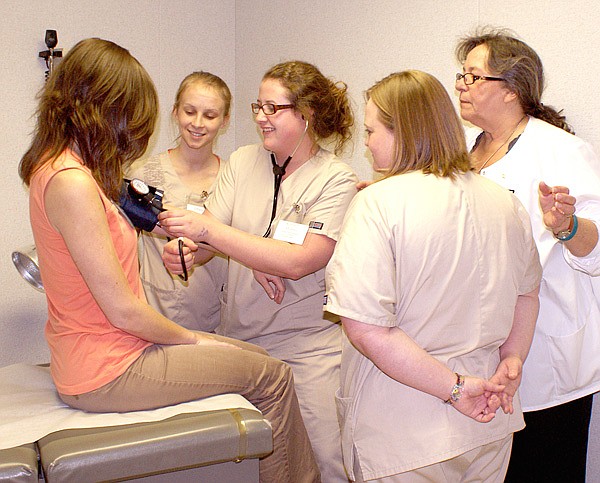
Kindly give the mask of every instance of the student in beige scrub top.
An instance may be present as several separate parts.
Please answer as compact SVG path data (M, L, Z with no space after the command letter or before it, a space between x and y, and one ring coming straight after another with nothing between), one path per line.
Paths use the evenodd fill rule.
M390 482L467 481L502 482L507 467L513 433L525 425L515 392L519 379L508 380L505 374L508 364L523 363L530 345L538 307L537 295L541 269L527 213L518 200L507 190L471 171L463 129L446 90L436 78L421 71L405 71L388 76L368 90L365 114L366 143L373 156L374 167L385 177L358 193L349 208L335 252L327 268L328 300L327 309L341 316L345 331L339 398L344 460L353 480Z
M217 76L207 72L199 71L187 75L178 87L171 116L177 125L179 143L175 148L136 162L127 171L127 177L140 179L148 184L164 191L163 204L170 207L185 208L201 212L208 197L212 194L216 178L224 163L214 152L214 144L220 131L226 127L229 121L231 101L231 94L225 82ZM164 266L162 259L163 248L168 238L156 228L152 233L142 232L139 242L140 273L146 296L150 304L168 318L187 328L213 332L220 321L220 298L227 274L227 258L219 255L190 271L187 281L169 272Z
M180 209L160 214L161 224L175 236L187 236L186 260L204 261L211 254L192 242L205 242L231 258L226 292L223 297L221 333L260 345L272 355L289 363L292 367L303 415L324 482L348 481L342 463L339 427L336 412L334 394L339 385L339 369L341 349L341 329L338 319L323 311L325 267L334 249L346 208L355 194L357 178L351 169L337 155L350 137L353 118L344 84L330 81L313 65L303 62L284 62L269 69L262 79L256 101L251 105L263 143L242 147L233 153L218 180L214 194L207 203L204 216ZM168 268L177 273L182 273L177 244L167 244L164 260ZM332 141L333 152L323 147L325 141Z

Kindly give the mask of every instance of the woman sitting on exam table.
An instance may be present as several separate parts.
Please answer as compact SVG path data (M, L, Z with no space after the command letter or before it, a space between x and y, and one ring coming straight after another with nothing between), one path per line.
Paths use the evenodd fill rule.
M155 408L224 393L239 393L258 407L273 426L274 452L260 461L260 481L318 481L319 475L297 401L290 367L269 356L261 348L231 339L189 330L165 318L147 304L139 278L136 231L118 208L123 166L143 155L155 125L158 103L156 90L146 71L127 50L109 41L98 39L86 39L74 46L50 77L40 95L34 138L19 167L20 176L30 188L30 214L49 311L46 334L51 354L51 373L61 399L72 407L94 412L122 412Z

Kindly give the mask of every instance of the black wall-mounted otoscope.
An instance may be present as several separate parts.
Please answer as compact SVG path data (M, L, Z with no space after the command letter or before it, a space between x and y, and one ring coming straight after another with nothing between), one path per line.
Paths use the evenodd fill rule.
M45 43L49 50L39 52L39 56L45 59L47 70L45 74L46 80L52 72L53 68L54 58L62 58L62 49L56 49L58 42L58 38L56 30L46 30L45 37Z

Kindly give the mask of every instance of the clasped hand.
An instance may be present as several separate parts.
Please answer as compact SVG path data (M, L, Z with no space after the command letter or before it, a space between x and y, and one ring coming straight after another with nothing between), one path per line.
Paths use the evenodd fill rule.
M453 406L460 412L480 422L485 423L494 419L496 412L501 408L505 414L514 413L513 398L521 382L522 370L522 360L516 356L510 356L505 358L500 362L494 375L488 380L475 377L466 376L462 396Z
M500 406L500 396L505 386L481 378L469 376L465 376L465 380L460 399L452 404L455 409L465 415L482 423L486 423L495 418L496 412Z

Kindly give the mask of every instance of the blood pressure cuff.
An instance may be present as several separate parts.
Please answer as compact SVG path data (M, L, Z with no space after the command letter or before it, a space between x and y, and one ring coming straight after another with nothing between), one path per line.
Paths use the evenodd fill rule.
M129 187L131 180L124 179L121 188L119 203L121 208L135 227L148 232L152 231L158 222L158 214L163 211L162 204L163 191L148 185L149 191L148 195L142 196L133 196Z

